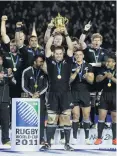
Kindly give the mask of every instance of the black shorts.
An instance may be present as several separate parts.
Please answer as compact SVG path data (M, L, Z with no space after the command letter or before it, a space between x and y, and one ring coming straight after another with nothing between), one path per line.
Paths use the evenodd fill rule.
M74 105L74 106L87 107L91 106L90 101L90 93L86 91L82 92L74 91L72 91L72 101Z
M100 92L103 88L103 82L98 82L97 84L96 80L96 76L99 75L100 69L102 68L98 67L95 67L93 66L94 80L93 84L91 85L90 86L90 92Z
M68 109L72 109L71 108L73 104L72 103L72 99L71 92L60 92L62 93L58 92L49 92L48 95L46 104L47 106L47 110L51 110L57 112L55 113L59 113L59 114Z
M101 96L100 102L99 109L103 109L111 111L116 111L116 92L103 92Z

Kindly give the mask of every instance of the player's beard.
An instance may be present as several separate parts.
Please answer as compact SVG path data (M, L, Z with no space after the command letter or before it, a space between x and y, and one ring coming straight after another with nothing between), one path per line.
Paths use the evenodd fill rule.
M10 50L12 53L16 53L16 49L15 48L11 48Z

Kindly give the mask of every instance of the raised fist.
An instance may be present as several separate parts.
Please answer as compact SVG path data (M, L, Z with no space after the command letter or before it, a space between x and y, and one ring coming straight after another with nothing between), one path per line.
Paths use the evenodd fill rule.
M17 28L19 28L24 24L21 22L17 22L16 25Z
M53 28L54 27L53 20L51 20L51 21L48 25L49 28Z
M1 19L3 21L9 20L7 19L9 18L5 15L3 15Z
M62 33L63 32L65 35L68 34L67 29L68 28L64 27L60 29Z
M89 21L88 24L85 25L84 30L87 31L91 28L92 24L91 26L91 21Z

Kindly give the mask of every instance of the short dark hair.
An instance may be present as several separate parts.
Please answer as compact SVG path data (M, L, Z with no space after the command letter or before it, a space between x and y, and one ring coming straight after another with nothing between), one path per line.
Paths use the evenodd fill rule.
M45 59L44 55L35 55L33 59L31 64L33 65L34 64L34 60L35 62L39 57L43 59L44 62L45 60Z
M110 53L112 54L109 54L107 59L113 59L115 63L116 61L116 56L114 52L114 54Z
M15 43L15 39L13 39L9 42L11 43Z
M56 46L58 47L54 47L54 52L57 50L62 50L64 53L65 50L63 46Z
M74 54L79 51L81 51L84 55L83 49L77 49L75 52L74 50Z
M30 40L30 39L35 37L36 39L37 37L38 36L31 35L29 38L29 42Z
M71 38L72 42L77 41L75 42L79 43L79 39L77 37L73 37Z
M91 41L92 41L96 38L100 38L101 41L103 41L103 36L99 33L94 33L91 37Z

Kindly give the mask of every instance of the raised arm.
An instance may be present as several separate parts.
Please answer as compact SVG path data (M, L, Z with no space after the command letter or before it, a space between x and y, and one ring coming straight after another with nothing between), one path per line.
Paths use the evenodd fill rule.
M51 36L48 41L46 45L45 51L45 55L47 58L51 56L52 53L51 48L54 38L55 37Z
M81 46L81 47L83 50L87 48L87 46L85 42L84 43L86 36L86 35L82 33L80 37L79 42Z
M2 15L1 22L1 31L2 41L6 44L8 44L10 42L10 38L9 37L6 33L6 22L8 18L6 18L8 17L4 15L3 17Z
M71 38L70 38L66 28L65 28L64 32L67 44L68 47L67 54L70 58L71 57L73 56L73 46Z
M87 48L87 46L85 42L84 42L86 38L86 35L89 30L91 27L92 26L90 21L89 20L88 24L85 25L83 32L80 37L79 42L80 43L83 50Z
M48 41L47 42L45 50L45 54L47 58L51 56L52 54L51 48L54 38L55 34L57 31L57 29L55 29L52 34Z
M16 27L15 38L16 44L18 48L23 47L25 38L25 36L22 30L23 23L22 22L18 22L16 23Z
M52 19L51 21L48 25L47 29L45 33L44 39L45 45L49 39L51 35L51 31L54 26L53 21L52 23Z
M36 36L37 38L36 26L35 22L33 22L33 25L32 32L31 36ZM37 47L40 47L39 43L37 43Z
M30 35L35 36L37 37L36 29L35 24L35 22L33 22L32 34Z

